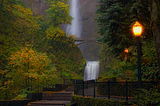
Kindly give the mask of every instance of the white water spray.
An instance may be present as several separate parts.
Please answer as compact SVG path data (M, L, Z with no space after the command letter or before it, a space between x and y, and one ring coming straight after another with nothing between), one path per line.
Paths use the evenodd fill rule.
M76 35L78 37L76 38L81 38L82 26L81 22L80 7L80 3L79 1L81 0L70 0L70 15L74 18L71 23L72 23L71 25L67 25L66 30L67 35L72 34L72 35ZM87 61L87 62L84 73L84 81L91 80L96 80L99 74L99 62L97 61ZM82 51L82 48L81 49Z
M81 20L80 9L79 0L70 0L70 15L75 19L72 20L72 24L67 26L66 31L67 35L72 34L72 35L76 35L78 37L76 38L81 38L81 33L82 29Z
M99 61L87 61L87 62L84 73L84 81L92 80L96 80L99 74Z

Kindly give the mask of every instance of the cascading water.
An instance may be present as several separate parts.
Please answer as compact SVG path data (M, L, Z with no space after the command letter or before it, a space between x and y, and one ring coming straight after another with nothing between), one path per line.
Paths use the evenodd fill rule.
M82 27L81 20L80 9L80 5L79 0L70 0L70 15L75 19L71 21L73 22L71 22L72 24L67 26L66 29L66 31L67 35L72 34L72 35L76 35L78 37L76 38L81 38L81 33ZM84 81L91 80L96 80L99 74L99 62L97 61L87 61L84 73ZM81 48L80 48L81 50L83 49Z
M92 80L96 80L99 74L99 61L87 61L87 62L84 73L84 81Z
M75 19L72 20L72 24L67 26L66 31L67 34L70 35L68 34L76 35L78 39L79 38L81 37L82 26L81 22L80 9L79 0L70 0L70 15Z

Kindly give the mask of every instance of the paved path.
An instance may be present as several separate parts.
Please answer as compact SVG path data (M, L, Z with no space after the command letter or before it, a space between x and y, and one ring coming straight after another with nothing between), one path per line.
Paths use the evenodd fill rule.
M88 96L91 97L89 96L93 97L94 95L94 88L92 87L88 87L90 88L84 89L84 96ZM97 92L97 85L95 88L95 98L109 99L108 98L108 96L103 95L99 95ZM126 100L126 97L115 96L111 95L110 98L110 99L119 100L121 101ZM128 98L128 101L132 101L134 99ZM80 94L82 94L82 90L81 89Z

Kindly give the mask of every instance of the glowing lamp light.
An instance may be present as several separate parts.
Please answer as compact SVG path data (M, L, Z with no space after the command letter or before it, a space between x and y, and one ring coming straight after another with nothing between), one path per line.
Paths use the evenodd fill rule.
M127 53L130 51L126 48L125 51Z
M135 25L134 23L132 30L133 28L133 32L136 37L139 37L141 35L142 31L142 25L137 21L136 20Z

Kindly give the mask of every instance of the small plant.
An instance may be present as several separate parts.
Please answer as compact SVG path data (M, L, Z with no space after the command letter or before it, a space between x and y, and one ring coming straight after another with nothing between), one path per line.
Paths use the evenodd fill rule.
M30 93L34 92L32 91L26 90L29 88L26 89L21 89L19 95L18 95L12 100L19 100L26 99L27 98L27 94Z
M28 94L19 94L18 96L13 99L15 100L19 100L26 99L27 95Z
M158 93L156 89L152 89L149 91L145 89L139 89L136 94L134 98L135 98L135 104L139 106L154 106L152 105L160 106L160 93Z

